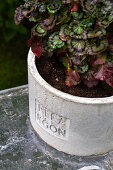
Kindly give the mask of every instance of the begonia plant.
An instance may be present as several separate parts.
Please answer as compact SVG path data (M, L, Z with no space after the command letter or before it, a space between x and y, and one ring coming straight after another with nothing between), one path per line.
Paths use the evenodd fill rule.
M67 86L71 86L76 85L82 82L89 87L95 86L100 82L98 81L106 82L109 86L113 87L113 34L111 29L108 29L111 27L113 20L113 4L111 0L23 0L26 2L16 9L14 18L17 25L20 23L23 18L27 18L33 23L33 27L31 33L31 37L29 41L28 40L28 45L31 46L32 51L38 58L42 57L47 53L51 55L55 53L63 64L65 68L66 78L65 82Z

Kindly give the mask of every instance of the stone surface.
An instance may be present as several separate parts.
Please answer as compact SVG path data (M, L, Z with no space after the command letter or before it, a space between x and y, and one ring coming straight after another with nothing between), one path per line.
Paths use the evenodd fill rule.
M93 166L83 166L85 167L78 169L81 170L100 170L100 167L99 166L95 166L91 165Z
M28 90L27 86L23 86L21 87L7 90L3 91L0 92L0 170L80 170L78 169L85 170L96 170L94 169L103 170L112 170L113 168L113 153L110 153L102 156L88 157L83 157L71 156L58 151L49 146L40 139L35 133L31 125L29 120L28 99Z

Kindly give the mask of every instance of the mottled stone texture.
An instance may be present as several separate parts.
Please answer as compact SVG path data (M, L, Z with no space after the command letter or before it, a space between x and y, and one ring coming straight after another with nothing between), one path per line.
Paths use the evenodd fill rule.
M3 91L0 92L0 170L77 170L84 167L88 168L92 169L93 168L100 170L109 170L113 168L113 153L110 153L107 155L95 157L80 157L72 156L59 152L45 144L40 138L35 135L34 131L29 121L28 100L28 90L27 86L22 86L22 87L9 90Z

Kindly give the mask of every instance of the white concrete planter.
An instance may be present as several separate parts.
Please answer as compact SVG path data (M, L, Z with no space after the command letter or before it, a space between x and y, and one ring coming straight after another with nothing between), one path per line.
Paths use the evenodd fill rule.
M78 97L67 94L58 90L54 88L45 81L39 74L36 68L35 63L35 57L31 51L29 51L28 58L28 67L29 89L29 98L30 118L32 126L39 135L46 143L60 151L62 151L66 153L71 154L82 156L96 155L105 153L113 150L113 97L99 98L90 98Z

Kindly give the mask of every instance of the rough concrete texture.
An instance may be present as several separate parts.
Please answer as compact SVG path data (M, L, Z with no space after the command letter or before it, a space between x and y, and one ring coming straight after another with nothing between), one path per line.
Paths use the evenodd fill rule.
M86 98L73 96L62 92L54 88L47 83L39 74L36 68L35 63L35 57L31 51L29 51L28 60L28 67L29 89L29 98L30 114L30 118L32 125L35 130L44 141L50 145L58 150L69 154L81 156L85 156L103 154L113 150L113 97L99 98Z

